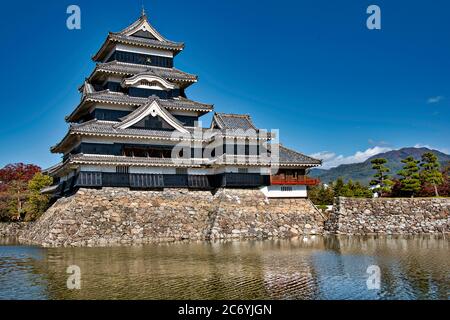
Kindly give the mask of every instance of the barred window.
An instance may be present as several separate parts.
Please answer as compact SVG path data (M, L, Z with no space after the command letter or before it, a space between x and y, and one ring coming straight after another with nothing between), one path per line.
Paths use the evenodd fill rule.
M248 172L248 168L238 168L238 173L243 174L247 174Z
M293 188L291 187L281 187L281 191L284 192L289 192L293 191Z
M125 166L117 166L116 169L116 173L124 174L128 174L129 172L129 167Z
M188 170L185 168L176 168L176 174L179 175L184 175L188 174Z

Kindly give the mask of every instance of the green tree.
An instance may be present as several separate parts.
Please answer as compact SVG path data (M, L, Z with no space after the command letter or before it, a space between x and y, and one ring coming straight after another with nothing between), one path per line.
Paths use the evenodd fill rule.
M52 177L43 174L39 172L28 182L28 190L29 194L28 199L25 205L26 216L25 219L26 221L30 221L34 220L38 218L48 209L48 205L50 200L50 195L42 194L41 191L44 188L52 185L53 181Z
M350 179L347 184L344 184L341 192L341 196L346 197L354 197L354 184L352 180Z
M334 201L334 193L332 188L330 187L326 187L325 185L322 185L318 186L314 186L309 188L308 192L308 196L312 202L316 205L320 206L327 205L332 205Z
M421 187L420 177L418 163L419 165L420 161L416 160L411 156L410 156L405 159L401 161L404 165L403 169L398 172L398 175L402 177L400 181L402 185L401 190L408 193L413 197L416 193L420 191Z
M442 184L444 182L443 175L440 171L440 165L437 156L431 152L427 152L422 155L422 162L421 164L422 170L420 174L424 182L431 184L434 188L436 197L440 196L439 195L437 186Z
M333 184L333 188L335 197L339 197L343 196L343 191L344 193L345 184L342 178L341 177L336 180L337 181Z
M383 192L384 193L390 192L392 187L394 183L391 179L391 177L386 173L390 173L390 169L384 165L389 161L383 158L372 159L371 163L373 164L372 169L377 171L375 175L374 174L374 179L370 183L370 185L375 186L381 186L378 188L374 191L380 192L380 196L383 196Z
M373 195L372 191L368 188L362 185L361 184L360 182L356 182L354 185L353 196L359 198L369 198L373 197Z
M343 179L339 178L336 182L332 184L333 191L336 197L347 197L349 198L356 197L371 198L373 195L370 189L362 185L358 182L354 182L350 179L348 183L344 183Z

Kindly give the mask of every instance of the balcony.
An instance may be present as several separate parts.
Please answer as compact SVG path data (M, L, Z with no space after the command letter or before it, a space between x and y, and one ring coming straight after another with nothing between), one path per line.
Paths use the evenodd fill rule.
M312 178L305 176L291 176L279 175L277 176L271 176L271 185L296 185L315 186L321 183L319 179Z

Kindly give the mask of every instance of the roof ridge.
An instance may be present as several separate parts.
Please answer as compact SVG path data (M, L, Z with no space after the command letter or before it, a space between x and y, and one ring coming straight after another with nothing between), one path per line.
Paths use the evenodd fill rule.
M317 162L321 164L322 162L323 161L314 158L308 155L306 155L299 151L297 151L293 149L287 147L280 143L278 143L280 149L284 149L284 151L292 155L299 155L309 160L312 160L313 162Z
M145 43L145 42L159 44L157 43L166 44L170 46L184 46L185 43L183 42L174 41L165 39L163 40L153 39L147 38L137 37L130 35L121 34L119 33L109 32L108 35L109 37L114 38L112 37L119 38L123 38L128 39L131 41L137 41Z
M138 73L135 75L144 74L146 73L144 72L150 72L156 70L164 71L168 72L172 71L173 72L178 72L180 73L197 79L198 77L197 75L184 71L174 67L170 68L161 67L159 66L145 65L133 63L123 62L115 60L112 61L103 63L96 63L96 68L108 67L109 66L130 67L134 67L137 69L145 69L145 70Z
M86 126L87 125L94 123L98 120L95 119L91 119L91 120L85 122L79 123L71 123L70 125L70 129L75 129Z
M216 112L217 115L223 116L223 115L227 116L244 117L248 118L251 117L249 114L240 114L230 113Z
M96 96L104 94L108 94L115 95L124 96L126 95L122 92L118 92L112 91L108 89L104 89L106 90L97 91L87 94L91 96Z

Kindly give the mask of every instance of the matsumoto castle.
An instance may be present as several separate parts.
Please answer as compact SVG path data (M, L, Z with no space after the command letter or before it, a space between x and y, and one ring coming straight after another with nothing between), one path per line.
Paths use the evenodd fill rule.
M45 191L58 197L72 194L79 188L119 187L134 190L163 190L167 188L186 188L192 190L213 190L219 188L259 188L268 197L307 197L307 185L315 185L319 181L306 177L306 169L322 165L320 161L284 147L278 143L278 134L258 129L248 114L213 113L212 122L208 127L201 127L199 118L213 111L213 105L190 100L186 96L186 89L198 80L197 76L182 71L174 67L174 59L184 48L184 44L167 40L151 25L144 11L139 19L121 32L109 33L105 41L93 58L96 63L95 68L80 88L81 101L66 119L70 126L67 134L60 142L51 148L51 152L63 154L62 162L45 171L55 180L55 185Z

